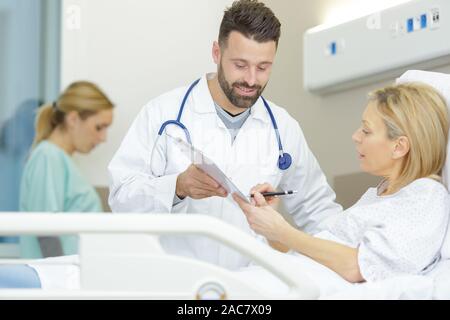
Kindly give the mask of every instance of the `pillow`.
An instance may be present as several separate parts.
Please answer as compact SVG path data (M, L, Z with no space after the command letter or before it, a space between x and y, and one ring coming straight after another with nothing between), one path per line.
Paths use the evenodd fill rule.
M410 70L405 73L399 78L397 80L397 84L413 82L421 82L429 85L435 88L445 99L450 112L450 75L441 73L432 72L416 70ZM450 191L450 155L449 157L450 149L450 143L447 148L447 157L443 172L443 179L446 186Z
M445 236L443 244L441 250L441 255L442 259L447 260L445 259L450 259L450 220L448 223L446 236ZM450 200L450 194L449 196L449 202Z
M446 101L450 114L450 75L442 73L432 72L416 70L410 70L405 73L399 78L398 78L396 83L399 84L413 82L419 82L427 84L433 87L443 96ZM443 169L443 182L450 191L450 140L447 149L447 157L446 162ZM450 259L450 231L448 226L447 228L447 233L443 245L441 252L443 259Z
M441 252L442 259L450 259L450 224L447 228L447 233L442 247Z

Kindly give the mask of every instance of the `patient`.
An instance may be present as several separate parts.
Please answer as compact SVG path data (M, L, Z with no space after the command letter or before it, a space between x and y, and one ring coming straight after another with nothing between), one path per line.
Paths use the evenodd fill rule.
M444 99L431 87L424 84L411 83L386 87L370 94L368 104L362 118L362 125L353 135L361 167L365 172L385 178L377 188L370 188L354 206L329 220L323 232L311 236L291 226L274 208L278 201L273 198L265 199L260 192L274 191L270 185L259 185L252 189L254 196L253 205L247 204L237 196L233 196L245 214L252 229L257 233L266 237L273 247L285 253L290 250L308 257L332 270L351 283L374 282L397 276L421 274L431 269L440 259L440 249L444 239L449 214L448 191L441 182L441 172L445 162L449 127L447 107Z

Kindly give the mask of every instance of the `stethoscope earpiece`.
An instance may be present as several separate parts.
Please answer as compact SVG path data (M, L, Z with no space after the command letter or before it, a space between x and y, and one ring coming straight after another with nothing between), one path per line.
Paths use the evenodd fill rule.
M290 168L290 167L292 163L292 159L291 155L287 153L283 153L283 155L279 157L278 166L280 170L284 171Z

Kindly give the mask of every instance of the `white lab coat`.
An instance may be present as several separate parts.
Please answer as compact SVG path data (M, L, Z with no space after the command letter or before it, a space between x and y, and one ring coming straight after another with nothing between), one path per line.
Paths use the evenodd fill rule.
M299 190L298 195L283 197L285 207L292 215L298 226L306 231L316 232L320 230L318 224L326 218L342 210L341 206L334 202L335 194L328 184L314 156L308 147L299 124L283 109L270 102L270 106L278 124L283 145L284 151L290 153L293 159L293 163L289 170L282 171L277 167L279 151L274 129L268 113L260 98L252 108L251 114L240 130L233 144L228 130L218 116L207 83L207 77L204 76L188 98L181 121L189 129L193 145L202 151L215 162L233 181L242 192L247 194L255 184L268 182L275 187L287 190ZM200 200L187 199L173 207L177 176L188 168L190 160L182 154L167 136L163 135L157 145L152 160L152 151L159 130L164 121L176 119L179 111L180 105L188 87L183 87L169 92L149 102L138 115L108 167L111 180L109 203L114 212L172 213L207 214L227 222L248 233L253 234L244 215L233 200L216 197ZM249 264L247 258L209 239L197 236L173 236L160 238L165 250L171 253L197 258L233 270ZM186 140L183 130L176 126L170 124L166 130L170 135Z

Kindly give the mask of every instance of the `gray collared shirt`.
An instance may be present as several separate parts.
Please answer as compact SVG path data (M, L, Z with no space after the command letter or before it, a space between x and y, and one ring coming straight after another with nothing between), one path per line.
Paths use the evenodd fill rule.
M215 102L215 106L217 114L224 124L229 131L231 136L231 143L233 143L239 131L243 125L250 115L251 113L251 109L249 108L247 109L242 113L238 115L234 116L231 115L227 112L221 107L217 104Z

